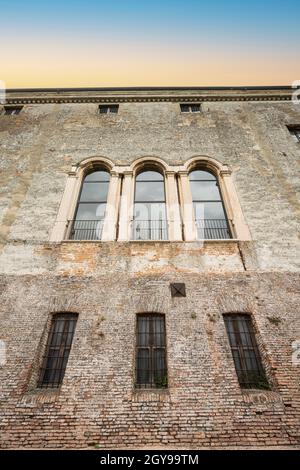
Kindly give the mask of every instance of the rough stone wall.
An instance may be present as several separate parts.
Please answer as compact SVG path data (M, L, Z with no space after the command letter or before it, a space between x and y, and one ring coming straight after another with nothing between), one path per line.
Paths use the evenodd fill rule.
M0 116L0 209L1 225L0 268L1 273L0 338L7 346L7 363L0 368L0 440L2 448L31 447L72 448L98 445L104 448L162 446L168 447L285 446L300 446L300 367L292 363L292 343L300 338L299 239L297 228L299 221L299 165L300 147L293 141L286 128L286 123L300 123L300 110L291 103L203 103L203 111L198 115L180 115L178 103L121 103L118 116L98 116L96 104L50 104L25 106L20 116ZM172 243L168 242L49 243L49 235L52 230L66 182L66 175L73 164L93 155L104 156L119 164L127 164L142 156L156 156L176 165L195 155L208 155L232 167L240 202L253 239L249 242ZM154 312L166 314L168 372L169 390L138 391L134 390L135 322L137 312ZM271 391L242 391L238 383L222 316L225 312L248 312L252 315L263 361L272 387ZM52 312L78 311L79 317L64 382L59 391L37 390L36 379ZM169 282L186 282L187 298L170 298Z
M21 260L29 250L28 245L47 241L53 227L65 185L67 173L73 165L93 155L105 156L118 164L127 164L142 156L157 156L172 164L179 164L196 155L206 155L215 158L231 167L243 212L255 244L259 266L262 270L299 270L299 257L295 256L299 251L300 243L297 231L300 216L299 201L299 163L300 149L289 134L285 123L299 123L299 107L291 103L240 102L236 103L203 103L201 114L185 115L179 112L179 103L121 103L118 116L98 115L96 104L56 104L26 105L19 116L0 116L0 132L1 234L11 242L5 248L2 264L9 274L8 262L18 252Z

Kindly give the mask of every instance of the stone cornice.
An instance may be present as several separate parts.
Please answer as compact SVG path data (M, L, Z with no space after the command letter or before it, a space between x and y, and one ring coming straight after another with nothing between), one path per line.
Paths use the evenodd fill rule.
M134 103L149 102L223 102L246 101L290 101L295 90L293 87L271 87L211 88L197 88L166 88L114 89L56 89L6 90L6 104L13 105L72 103L125 103L130 102Z

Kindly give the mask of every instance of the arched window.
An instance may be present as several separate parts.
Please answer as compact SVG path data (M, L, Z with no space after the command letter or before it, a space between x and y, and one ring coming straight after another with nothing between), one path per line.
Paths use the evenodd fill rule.
M137 315L137 323L136 354L136 388L166 388L168 385L167 371L166 350L165 316L162 314L157 314L152 313L148 314L141 314Z
M194 213L197 230L198 239L225 239L232 238L227 219L220 191L217 179L211 172L201 169L197 169L190 172L189 176L192 195L194 208Z
M164 177L160 172L153 170L145 170L136 177L135 187L134 210L133 230L132 237L136 240L166 240L168 237L166 212L165 191Z
M76 240L101 240L106 207L110 176L109 172L101 169L88 173L84 178L74 220L72 226L70 238Z

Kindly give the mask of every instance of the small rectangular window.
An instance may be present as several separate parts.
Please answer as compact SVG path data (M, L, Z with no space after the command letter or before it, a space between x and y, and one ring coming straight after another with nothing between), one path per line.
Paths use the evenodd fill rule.
M4 114L7 115L16 115L20 113L23 107L21 106L4 106Z
M181 109L181 112L190 112L190 106L188 105L182 104L180 105Z
M40 370L38 385L39 388L56 388L60 386L63 380L73 339L76 324L78 315L76 314L56 314L52 319L46 348L41 369Z
M181 112L184 113L198 113L201 111L201 107L200 104L194 103L192 104L180 104Z
M294 125L296 126L288 126L288 129L295 142L300 142L300 125L298 126Z
M231 315L224 315L224 319L233 358L238 378L241 388L252 389L250 388L265 389L269 389L270 388L265 374L255 336L250 316L245 314L233 314Z
M159 314L150 314L146 315L137 315L137 336L136 359L136 388L166 388L168 385L167 376L166 353L165 323L165 319L164 315Z
M99 113L102 114L117 114L118 112L119 105L99 105Z

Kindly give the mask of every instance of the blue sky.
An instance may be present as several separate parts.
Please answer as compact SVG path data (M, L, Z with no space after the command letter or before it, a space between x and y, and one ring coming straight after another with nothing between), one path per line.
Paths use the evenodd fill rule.
M0 79L5 80L9 86L38 86L39 80L42 86L90 86L168 85L223 85L289 83L300 78L299 54L300 30L299 24L300 12L300 1L292 0L283 1L275 0L245 2L213 0L208 2L194 0L130 1L113 0L109 2L99 0L47 1L0 0L1 26ZM79 70L81 63L85 70Z

